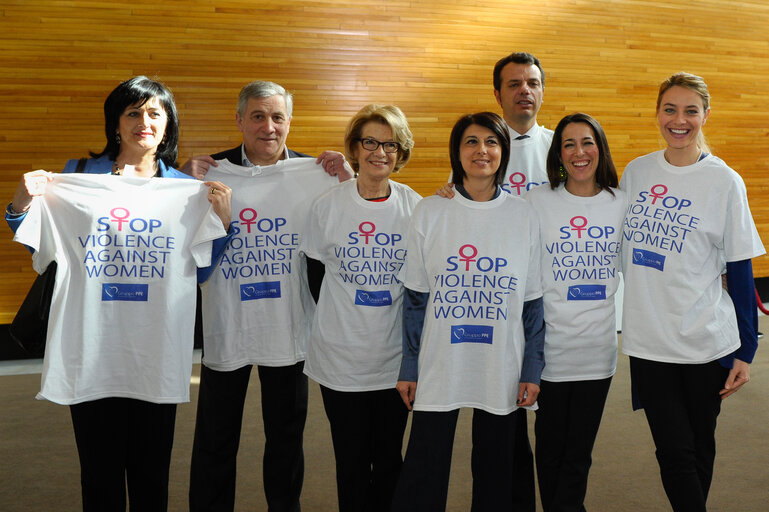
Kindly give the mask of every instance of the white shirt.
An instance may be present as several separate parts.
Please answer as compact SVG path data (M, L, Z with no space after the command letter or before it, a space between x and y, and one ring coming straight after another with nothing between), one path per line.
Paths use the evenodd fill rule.
M620 190L602 191L593 197L579 197L568 192L563 184L553 191L549 185L533 188L524 198L531 203L538 218L542 249L542 268L544 315L546 324L545 337L545 367L541 378L554 382L603 379L613 375L616 367L617 349L614 297L620 278L619 256L623 223L627 206L626 194Z
M298 252L310 204L315 197L337 183L337 179L326 174L313 158L290 158L269 166L240 167L222 159L208 171L207 179L220 181L232 188L233 227L237 232L226 247L221 261L208 281L201 286L203 299L204 365L218 371L231 371L249 364L272 366L288 366L304 360L311 321L315 307L307 285L306 260Z
M129 178L106 175L56 174L43 196L36 198L13 239L34 249L33 262L36 270L41 274L53 260L57 262L56 282L51 305L41 390L37 397L61 404L73 404L108 397L126 397L158 403L176 403L189 401L195 311L196 267L210 265L212 240L225 236L221 221L213 211L207 199L207 187L197 180Z
M416 206L409 229L407 262L401 273L404 285L412 290L429 293L419 357L419 375L414 410L446 411L464 407L478 408L494 414L504 415L518 408L516 402L524 349L524 336L521 316L524 302L541 297L539 241L536 219L529 204L509 194L502 194L489 202L475 202L456 194L451 201L433 196L424 199Z
M520 135L508 126L511 139L510 156L504 180L502 185L502 189L516 196L521 196L536 186L549 183L546 167L547 156L553 137L554 132L542 126L536 124L525 134L526 138L519 140L515 139Z
M623 318L623 352L629 355L656 361L675 363L704 363L715 360L736 350L740 343L733 303L720 283L726 262L749 259L766 253L750 213L744 183L740 176L720 159L711 155L689 166L675 167L665 160L663 150L637 158L629 163L622 177L621 186L627 193L629 206L624 228L622 258L625 286Z
M393 388L397 381L402 349L402 302L403 286L396 278L406 258L406 236L411 213L421 197L409 187L393 181L389 181L391 193L387 200L379 202L368 201L359 196L356 180L347 180L316 199L309 216L309 225L300 250L325 264L326 271L313 323L304 370L306 374L324 386L340 391L364 391Z

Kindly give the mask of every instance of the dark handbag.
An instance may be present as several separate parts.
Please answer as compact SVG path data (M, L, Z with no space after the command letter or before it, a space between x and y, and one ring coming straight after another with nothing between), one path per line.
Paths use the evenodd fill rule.
M48 267L45 272L37 277L9 327L9 335L27 354L37 357L42 357L45 350L49 313L55 281L57 264L53 261Z
M44 356L49 315L56 274L57 263L53 261L43 273L36 278L26 297L9 327L9 336L29 355L39 357ZM82 157L78 162L75 173L83 173L87 159Z

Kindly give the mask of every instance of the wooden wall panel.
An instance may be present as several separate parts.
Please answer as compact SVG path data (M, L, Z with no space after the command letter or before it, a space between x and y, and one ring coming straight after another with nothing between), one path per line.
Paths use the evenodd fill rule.
M296 94L289 145L311 155L326 149L341 149L346 120L366 102L397 103L409 118L417 142L412 161L396 178L430 195L448 176L447 138L454 120L466 111L499 110L492 95L491 72L495 60L513 51L524 50L539 55L546 72L545 100L539 122L552 128L564 114L583 110L599 118L606 131L619 169L634 157L662 147L653 113L657 84L672 73L683 69L704 76L711 87L713 110L705 132L715 152L741 173L747 184L753 213L764 241L769 240L769 178L764 170L769 159L769 113L764 105L769 89L769 43L764 32L769 23L769 8L764 1L682 0L569 0L399 1L363 0L352 3L323 0L307 1L199 0L194 1L0 0L0 196L7 204L22 172L39 168L59 170L67 160L104 147L102 108L104 97L120 81L140 73L159 77L175 92L181 119L180 160L233 146L241 140L233 118L239 87L255 78L277 81ZM33 277L28 254L8 236L0 237L0 322L9 322ZM769 276L769 258L754 261L757 276Z

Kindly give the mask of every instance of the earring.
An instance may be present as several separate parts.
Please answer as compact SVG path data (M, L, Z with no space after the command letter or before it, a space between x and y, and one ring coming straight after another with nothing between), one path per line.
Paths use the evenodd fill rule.
M119 132L116 132L115 136L115 140L118 145L122 144L121 143L121 138Z
M559 168L559 177L561 182L565 182L567 179L568 174L567 173L564 169L562 165Z

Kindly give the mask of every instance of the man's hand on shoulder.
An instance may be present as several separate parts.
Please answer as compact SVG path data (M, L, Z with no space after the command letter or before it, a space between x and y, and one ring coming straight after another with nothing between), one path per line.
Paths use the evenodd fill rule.
M210 166L218 166L215 160L209 155L196 155L186 162L180 169L184 173L194 177L199 180L204 180Z
M321 164L326 172L331 176L336 176L340 183L345 181L353 177L353 171L349 164L346 162L343 154L336 151L327 150L320 154L316 160L316 163Z

